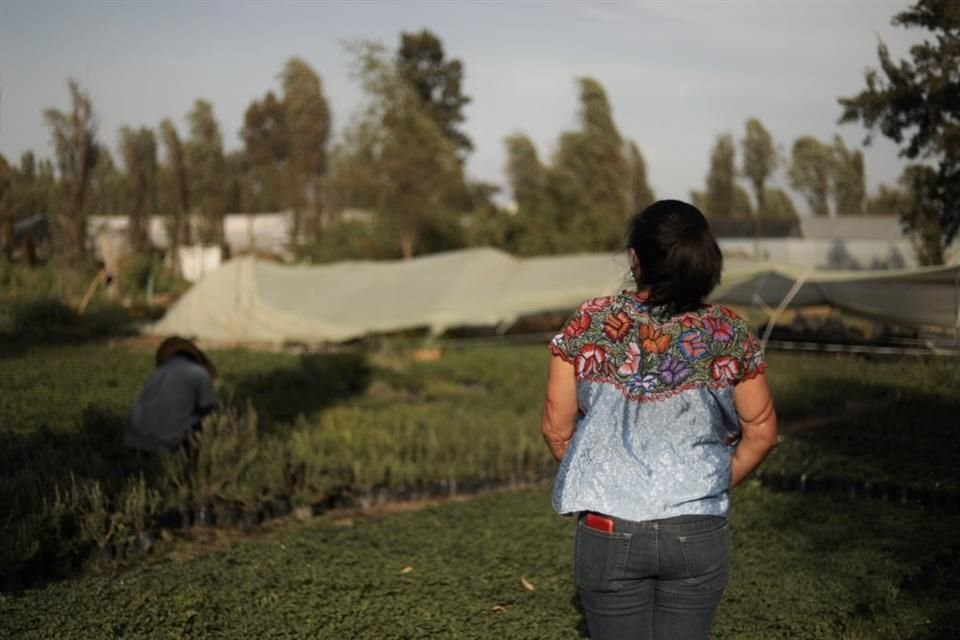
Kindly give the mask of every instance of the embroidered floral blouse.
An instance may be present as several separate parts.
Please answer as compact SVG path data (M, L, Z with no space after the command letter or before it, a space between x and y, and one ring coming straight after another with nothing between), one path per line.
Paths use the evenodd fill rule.
M729 486L732 455L741 433L733 402L733 385L762 372L766 366L760 345L744 320L722 305L708 305L696 311L670 316L663 307L649 307L638 294L624 291L621 295L593 299L583 303L549 345L552 352L574 365L579 409L574 434L560 465L555 482L552 504L562 514L587 510L636 521L650 520L690 514L727 516L729 508Z

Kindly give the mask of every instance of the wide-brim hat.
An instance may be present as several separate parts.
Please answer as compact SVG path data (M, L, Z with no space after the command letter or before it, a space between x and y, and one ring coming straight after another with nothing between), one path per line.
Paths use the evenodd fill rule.
M211 376L215 378L218 374L216 368L206 355L191 341L177 336L173 336L164 340L157 349L156 356L156 366L159 367L166 363L177 354L185 355L205 368Z

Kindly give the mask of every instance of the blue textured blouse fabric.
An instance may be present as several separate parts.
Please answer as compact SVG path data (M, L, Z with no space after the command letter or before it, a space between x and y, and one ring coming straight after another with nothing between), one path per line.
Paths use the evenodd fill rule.
M553 505L560 514L591 511L638 522L684 515L728 515L731 459L741 434L733 400L733 388L739 381L758 375L766 366L760 345L744 320L727 308L715 304L671 317L663 307L650 307L635 293L625 291L619 295L590 300L582 304L550 344L551 352L574 365L579 409L574 434L561 462L554 485Z

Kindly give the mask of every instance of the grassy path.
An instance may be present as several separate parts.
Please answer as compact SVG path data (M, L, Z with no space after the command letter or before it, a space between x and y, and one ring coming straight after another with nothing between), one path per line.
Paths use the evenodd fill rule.
M84 577L13 597L0 595L0 637L7 638L522 638L584 638L582 620L574 601L570 573L572 523L551 513L546 487L490 496L410 512L357 517L350 527L326 518L196 558L142 566L112 575ZM949 543L960 519L879 503L771 493L752 483L736 493L735 505L735 572L714 628L716 639L824 639L947 638L960 629L953 607ZM524 587L521 577L533 585L532 592Z

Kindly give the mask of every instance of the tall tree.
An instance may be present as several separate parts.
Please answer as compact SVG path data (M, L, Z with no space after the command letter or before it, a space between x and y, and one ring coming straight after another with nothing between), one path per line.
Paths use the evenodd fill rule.
M223 217L225 212L226 196L225 189L226 169L221 132L214 115L212 106L209 102L197 99L192 110L187 116L190 130L190 136L186 144L185 154L193 206L199 213L202 223L198 231L200 241L206 243L223 244Z
M829 207L830 179L832 164L832 157L831 148L823 144L811 136L805 136L796 140L792 149L791 163L788 173L791 186L803 195L814 215L830 215Z
M731 134L723 134L718 136L711 152L710 168L706 180L706 190L704 194L705 213L710 216L717 217L730 217L744 214L736 209L737 202L736 197L735 144Z
M909 195L900 188L881 183L874 194L867 197L865 208L866 213L872 215L896 215L902 217L906 211L910 208L912 203Z
M554 160L554 168L569 175L585 198L592 219L587 232L593 231L595 250L616 249L621 245L624 221L630 209L629 194L630 174L623 141L614 121L611 107L605 91L594 78L583 77L578 79L580 106L580 129L562 134Z
M515 133L504 140L507 153L506 173L516 207L511 238L511 249L522 255L540 255L554 253L558 250L558 240L569 232L570 216L577 213L576 207L564 208L563 202L557 200L554 171L542 164L532 141L523 133ZM574 185L572 180L568 185Z
M347 208L356 208L366 210L374 210L378 208L382 186L382 176L377 174L376 165L379 155L378 141L380 137L379 125L371 119L360 119L352 126L347 128L340 137L340 142L335 145L330 154L330 166L324 181L324 191L325 209L336 221Z
M54 223L57 229L56 243L58 252L67 264L78 264L86 258L87 218L91 180L95 169L100 148L96 136L96 120L89 95L72 78L68 83L71 105L70 110L65 112L50 108L44 111L44 118L51 132L59 176L60 196Z
M911 61L893 61L885 44L877 45L881 72L871 68L865 75L866 88L854 96L838 99L843 111L840 123L859 122L871 132L877 130L901 146L901 156L914 160L925 159L936 163L935 177L919 179L917 171L909 183L923 185L924 196L916 201L930 208L926 216L904 216L905 227L923 234L929 234L927 221L931 216L937 219L942 245L950 244L960 229L960 72L960 4L954 0L918 0L913 6L895 15L891 23L907 28L918 27L928 30L934 37L910 48Z
M315 235L322 226L322 185L327 166L327 147L331 126L331 115L323 92L320 78L306 62L299 58L291 58L286 64L281 74L286 127L289 134L289 188L295 213L294 230L295 239L301 233Z
M926 165L912 165L905 168L900 180L908 195L905 208L901 210L902 219L913 241L919 265L936 265L943 264L944 250L938 205L939 189L939 176L937 171Z
M518 214L528 216L541 209L545 196L546 180L545 169L540 161L535 147L530 139L524 134L517 133L507 137L504 141L507 152L506 173L517 208Z
M733 216L738 217L743 217L757 219L757 212L754 210L749 193L741 185L735 185L734 190L733 204L732 208ZM755 225L755 230L758 235L759 232L759 225Z
M128 182L122 171L116 166L113 157L108 148L101 147L91 181L88 210L93 215L117 216L126 212L129 205Z
M849 150L839 136L835 136L832 151L832 161L830 182L834 205L834 210L838 215L851 214L862 214L865 200L865 172L862 152L858 150Z
M752 187L757 206L756 211L758 216L764 216L768 214L765 198L766 192L766 183L778 166L778 154L772 136L757 118L750 118L745 125L745 135L741 142L743 158L742 163L742 173L748 180Z
M151 128L143 127L136 129L124 126L120 131L120 149L126 170L129 198L129 233L131 246L135 252L143 252L149 248L149 228L151 216L156 213L157 183L157 145L155 135Z
M377 212L386 226L395 232L403 258L411 258L425 238L444 228L448 198L461 184L460 163L454 146L424 109L419 98L387 57L383 46L373 43L363 42L352 45L355 61L355 71L369 99L365 111L352 127L351 136L363 145L352 153L369 158L371 167L377 177Z
M646 162L635 142L629 141L627 149L627 158L629 166L630 176L629 190L630 194L630 208L631 212L639 212L655 201L655 195L647 180Z
M787 193L781 189L777 188L767 188L764 195L765 211L765 217L773 218L797 220L797 212L791 199Z
M287 197L289 152L291 140L287 125L286 111L283 104L272 92L268 92L262 100L254 100L247 108L240 134L244 144L245 161L248 165L244 182L244 211L276 211L287 207L289 198Z
M462 161L473 148L472 141L460 128L465 119L463 109L472 100L462 93L464 71L462 63L459 59L446 60L442 41L429 30L423 30L418 33L402 33L396 61L401 76L412 86L426 113L436 124L443 134L454 144Z
M177 259L179 247L190 242L190 230L187 218L190 210L190 200L188 176L185 152L175 125L170 119L164 119L160 124L160 135L166 158L164 175L165 209L168 216L168 231L170 239L170 250L173 257L174 269L178 269L179 263Z

